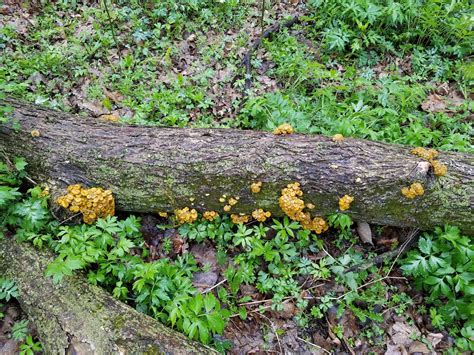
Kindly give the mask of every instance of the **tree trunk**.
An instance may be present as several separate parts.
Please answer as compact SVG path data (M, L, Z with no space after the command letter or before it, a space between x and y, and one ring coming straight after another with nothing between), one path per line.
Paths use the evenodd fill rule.
M278 217L283 214L278 204L281 189L291 182L301 182L305 202L316 206L313 214L326 215L338 212L338 199L347 193L355 199L347 213L357 220L384 225L411 226L427 229L447 223L457 225L467 233L474 233L473 197L474 193L474 158L472 154L439 152L438 160L449 167L446 176L436 178L428 162L410 153L411 147L348 138L336 143L329 137L302 134L276 135L266 132L225 129L196 129L131 126L82 117L14 101L7 101L14 109L14 119L22 126L16 130L9 126L0 126L0 146L9 156L24 156L29 164L29 174L35 180L48 183L52 191L63 193L67 185L81 183L89 187L96 186L112 189L119 210L140 212L169 211L187 206L201 211L210 210L223 211L224 203L218 202L222 195L240 197L238 203L231 208L231 213L248 213L260 207ZM411 199L404 197L400 190L416 181L421 182L425 191L424 195ZM261 192L252 195L249 185L257 180L263 183ZM29 133L37 129L41 135L35 138Z
M199 344L153 319L116 300L101 288L88 284L81 276L65 277L58 285L54 285L51 279L44 276L44 270L53 257L49 252L37 250L28 243L17 243L13 239L0 239L0 275L16 282L20 291L19 301L23 309L35 325L46 354L215 354L214 350Z

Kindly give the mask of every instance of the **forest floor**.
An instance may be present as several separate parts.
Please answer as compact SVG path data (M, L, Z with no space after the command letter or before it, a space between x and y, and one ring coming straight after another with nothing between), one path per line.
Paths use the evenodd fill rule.
M410 1L382 5L380 1L267 1L262 16L262 0L184 1L118 1L85 5L72 1L46 5L6 1L0 8L0 96L11 96L60 110L130 124L188 127L214 127L270 130L287 122L299 133L349 136L393 143L472 153L473 118L472 9L465 0L454 3L431 1L421 4ZM102 285L116 297L203 342L230 353L383 353L387 354L452 352L474 350L474 323L471 308L474 303L474 245L454 227L447 226L426 232L356 222L339 210L328 217L329 231L318 236L286 218L262 223L232 221L228 215L178 226L175 219L149 215L127 216L88 227L105 231L109 228L130 241L122 262L130 263L138 254L143 262L181 268L180 277L173 278L156 271L158 277L173 285L192 283L184 290L161 289L166 295L156 305L135 287L136 270L123 270L124 278L100 269L104 258L81 265L90 281ZM33 324L29 323L14 300L15 288L0 277L0 353L39 352ZM174 296L214 295L220 306L216 313L226 324L224 331L210 321L193 331L173 323L168 307ZM275 23L285 24L297 15L299 21L275 31L253 52L250 47ZM66 248L69 242L45 232L28 239ZM60 231L81 238L80 226L70 226ZM52 222L43 223L45 230L59 232ZM459 252L462 257L454 261L445 254ZM436 275L436 283L423 282ZM251 61L243 63L247 53Z

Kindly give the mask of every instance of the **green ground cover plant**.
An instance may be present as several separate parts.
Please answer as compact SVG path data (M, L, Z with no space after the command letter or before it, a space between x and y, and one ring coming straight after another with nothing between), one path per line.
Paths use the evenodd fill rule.
M438 328L448 328L452 334L457 335L457 346L463 351L474 351L474 342L470 341L474 333L474 245L472 239L461 234L458 228L445 225L444 229L439 227L432 233L427 233L419 239L417 249L409 252L408 257L401 261L401 268L405 274L413 277L417 288L428 293L427 303L433 306L429 310L433 325Z

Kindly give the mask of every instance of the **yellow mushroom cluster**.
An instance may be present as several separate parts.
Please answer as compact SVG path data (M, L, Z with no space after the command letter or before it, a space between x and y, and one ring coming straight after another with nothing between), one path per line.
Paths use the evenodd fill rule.
M438 153L436 150L432 149L428 149L421 147L416 147L411 150L411 153L420 157L423 159L427 160L431 160L437 157Z
M102 120L110 122L119 122L120 118L120 117L114 114L103 114L105 115L101 115L99 118Z
M65 195L58 198L56 202L61 206L68 209L74 213L83 213L83 222L90 224L94 222L99 218L104 218L108 216L113 216L115 212L115 202L111 191L96 187L88 189L84 188L79 184L71 185L67 188L68 193Z
M229 212L234 205L237 204L237 203L239 199L238 197L231 197L227 200L227 204L223 208L225 212ZM220 201L221 202L225 202L225 199L221 198ZM224 194L223 198L225 196Z
M421 183L420 183L417 182L412 184L408 187L403 187L401 191L404 196L410 199L412 199L418 196L422 196L424 193L424 189Z
M252 193L259 193L261 191L262 183L263 182L255 182L251 184L250 188Z
M290 124L286 123L280 125L274 129L273 134L277 135L290 134L294 133L294 129L293 128Z
M443 164L436 160L433 160L429 162L433 168L434 174L437 176L445 176L447 172L447 166Z
M286 188L282 189L280 198L279 199L279 204L284 213L290 217L293 220L299 221L304 229L311 230L318 234L326 231L329 227L325 220L320 217L315 217L312 219L309 212L304 212L305 204L302 198L303 194L299 182L288 184ZM310 205L314 208L314 205Z
M264 211L264 210L260 208L261 209L257 209L252 212L252 216L255 220L259 222L263 222L266 221L267 218L271 217L271 212L267 211Z
M163 218L167 218L168 217L168 213L163 211L160 211L159 213L158 211L158 215Z
M192 223L197 219L198 215L196 210L195 209L191 209L191 210L187 207L186 207L182 209L177 209L174 211L176 219L179 224Z
M354 201L354 197L347 195L345 195L339 199L339 207L341 211L342 211L346 210L350 208L350 204Z
M280 198L279 199L279 204L284 213L294 220L299 220L301 214L305 206L304 201L299 197L303 196L303 193L298 182L288 184L286 188L282 189Z
M40 134L39 130L35 129L30 132L30 133L33 138L41 136L40 135Z
M234 224L241 224L246 223L248 222L250 218L248 215L242 214L231 214L231 219Z
M45 186L42 190L40 194L40 197L44 197L49 195L49 187L47 186Z
M429 161L433 169L434 174L437 176L442 176L446 175L447 171L447 166L443 164L436 160L435 159L438 155L437 151L433 149L428 149L421 147L416 147L411 150L411 153L420 157L425 160Z
M208 221L212 221L218 217L220 215L215 211L207 211L203 213L203 218Z
M337 142L342 142L344 140L344 136L341 134L336 134L332 137L332 141Z
M320 234L328 230L329 226L325 220L321 217L314 217L312 220L309 213L305 213L304 215L304 219L300 220L301 226L305 229L314 231L316 234Z

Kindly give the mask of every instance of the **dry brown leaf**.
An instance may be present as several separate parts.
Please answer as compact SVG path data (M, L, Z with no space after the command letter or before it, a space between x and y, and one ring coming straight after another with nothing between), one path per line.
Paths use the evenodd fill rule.
M395 322L390 329L389 334L390 332L392 340L395 345L399 345L408 346L414 341L412 339L414 335L417 337L421 335L420 331L415 326L411 326L405 322Z
M447 106L443 99L440 95L434 94L430 94L426 99L421 105L422 109L427 112L442 112L446 110Z
M115 103L116 104L120 103L124 98L119 92L113 91L108 91L106 88L104 91L105 96Z
M358 222L357 225L357 231L360 238L363 243L365 243L373 245L372 236L372 232L370 226L367 222Z

